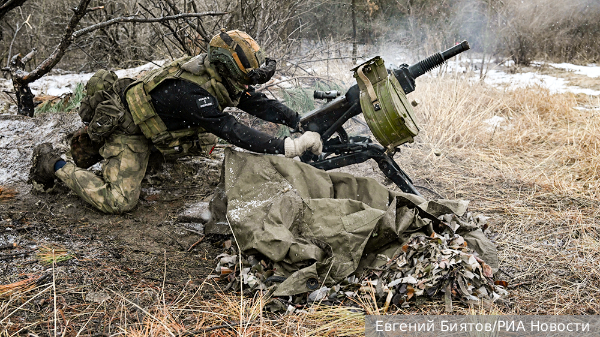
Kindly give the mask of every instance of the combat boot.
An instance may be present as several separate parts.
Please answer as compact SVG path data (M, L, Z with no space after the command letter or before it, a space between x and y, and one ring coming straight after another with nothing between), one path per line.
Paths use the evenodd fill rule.
M45 188L53 187L55 175L54 166L57 161L61 159L57 150L53 149L53 146L49 143L44 143L35 147L33 151L32 164L30 171L28 183L33 183L34 181L39 184L44 185Z

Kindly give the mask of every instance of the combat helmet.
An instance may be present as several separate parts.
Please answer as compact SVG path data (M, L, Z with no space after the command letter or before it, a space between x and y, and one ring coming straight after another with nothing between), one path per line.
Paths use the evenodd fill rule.
M212 38L209 44L208 55L210 63L216 66L222 72L226 72L225 76L238 83L249 85L266 83L274 74L277 63L273 60L265 57L263 51L255 40L246 33L238 30L225 31L223 28L220 33Z

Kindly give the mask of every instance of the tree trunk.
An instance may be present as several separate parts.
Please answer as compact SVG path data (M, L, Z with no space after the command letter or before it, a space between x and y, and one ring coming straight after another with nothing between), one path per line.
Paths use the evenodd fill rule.
M191 17L214 16L225 15L227 12L184 13L154 18L146 18L135 15L124 17L119 17L90 26L76 31L75 28L88 11L87 7L92 0L80 0L78 6L72 9L73 14L68 23L59 44L49 57L48 57L30 72L25 72L25 64L32 59L35 53L35 49L23 58L20 54L15 55L10 61L8 67L2 69L10 72L16 94L19 114L33 117L34 112L33 95L28 85L35 81L47 73L62 59L68 48L76 38L98 29L122 22L166 22L172 20Z
M18 114L30 117L33 117L34 113L34 104L33 100L34 96L30 88L28 83L20 84L13 80L13 85L16 91L16 95L18 108Z
M32 59L36 52L35 48L23 58L21 54L14 55L9 62L9 67L3 69L5 70L9 70L11 75L13 86L14 87L17 100L18 114L26 116L33 117L34 113L34 105L33 100L34 96L29 86L29 81L22 79L27 73L24 71L26 63Z
M4 17L8 12L15 8L23 5L27 0L9 0L5 1L0 1L0 19Z
M357 60L357 36L356 9L356 0L352 0L351 3L352 25L353 31L352 40L353 38L352 45L352 60L353 64L356 64Z

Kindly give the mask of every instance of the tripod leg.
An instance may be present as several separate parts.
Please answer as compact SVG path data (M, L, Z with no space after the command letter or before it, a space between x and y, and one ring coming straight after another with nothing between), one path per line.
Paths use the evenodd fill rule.
M378 164L379 167L382 172L400 188L403 192L421 196L406 173L402 170L392 158L384 154L382 155L372 157Z

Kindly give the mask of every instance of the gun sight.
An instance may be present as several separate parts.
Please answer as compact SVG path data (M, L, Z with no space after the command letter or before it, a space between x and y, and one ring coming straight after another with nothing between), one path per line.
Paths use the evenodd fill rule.
M324 99L331 100L337 98L339 95L340 97L341 92L336 90L326 91L321 91L315 90L314 93L314 98L317 99Z

